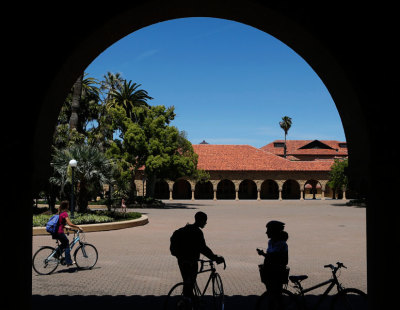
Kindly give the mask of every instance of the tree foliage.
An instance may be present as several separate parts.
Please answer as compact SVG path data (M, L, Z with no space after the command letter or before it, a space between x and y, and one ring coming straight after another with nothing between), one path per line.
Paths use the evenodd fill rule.
M348 179L346 175L345 174L345 170L347 166L348 168L348 159L335 159L335 161L331 168L331 170L329 174L329 179L328 186L334 190L346 190L348 185Z
M154 185L157 179L175 179L183 176L187 176L203 180L210 176L205 172L197 170L197 155L194 151L184 132L171 125L175 117L174 107L156 106L149 105L148 101L152 99L146 91L140 88L140 84L126 81L121 75L108 72L101 82L83 75L79 106L76 128L70 128L71 108L72 103L76 98L76 89L72 88L60 112L55 130L53 142L54 150L52 165L54 169L54 174L49 183L53 194L55 188L59 190L59 197L69 198L68 194L71 190L68 162L74 157L78 162L78 167L76 171L76 179L79 184L78 195L78 203L81 210L85 210L87 206L87 199L106 182L112 186L113 194L119 197L132 198L134 194L134 177L140 168L145 174L148 184L147 195L153 195ZM95 166L102 163L103 167Z

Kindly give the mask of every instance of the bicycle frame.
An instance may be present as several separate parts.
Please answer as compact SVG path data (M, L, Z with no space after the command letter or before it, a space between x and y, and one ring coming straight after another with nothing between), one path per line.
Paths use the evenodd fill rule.
M311 287L303 289L303 288L300 283L300 282L295 283L294 287L295 287L297 291L296 295L301 296L303 304L303 308L307 308L305 304L305 294L312 291L324 286L329 285L321 296L320 296L312 309L317 309L323 301L328 295L331 290L336 286L339 292L343 289L337 278L336 273L337 269L332 272L332 278L326 281L320 283Z
M200 288L199 288L196 280L194 287L194 288L196 292L196 295L200 296L204 296L207 290L211 280L214 278L214 275L216 271L215 267L212 264L209 269L203 270L203 266L204 262L202 262L201 268L199 272L197 274L205 273L207 272L211 272L209 277L204 288L203 292L201 294Z
M72 241L70 242L69 246L70 250L72 250L76 243L80 242L81 238L80 239L79 231L76 231L76 237L74 232L74 237ZM56 246L55 251L47 258L51 258L54 257L55 253L57 253L58 252L60 247L59 240L57 240L57 248ZM86 258L86 254L83 248L84 255Z

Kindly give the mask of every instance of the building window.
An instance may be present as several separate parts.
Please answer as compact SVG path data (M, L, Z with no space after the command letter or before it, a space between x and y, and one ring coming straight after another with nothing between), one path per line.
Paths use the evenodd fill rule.
M339 147L342 148L347 148L347 143L339 143Z
M274 142L274 147L279 148L277 147L282 148L284 147L284 143L282 142Z

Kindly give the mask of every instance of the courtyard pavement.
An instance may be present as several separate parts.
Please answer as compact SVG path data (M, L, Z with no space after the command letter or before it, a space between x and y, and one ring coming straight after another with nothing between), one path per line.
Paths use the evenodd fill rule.
M58 304L57 309L111 309L161 309L162 302L172 285L181 280L175 257L171 256L169 249L169 238L174 230L186 224L194 222L194 214L200 210L208 213L208 222L203 231L208 245L215 253L224 256L227 264L226 271L218 264L217 269L221 275L227 297L225 309L250 309L256 298L263 293L265 286L260 282L257 264L262 263L262 257L257 255L256 248L266 248L268 239L265 233L265 223L270 220L279 220L284 222L289 236L289 266L291 275L307 274L310 278L303 282L305 288L330 278L330 271L322 267L327 264L334 264L339 261L349 268L342 271L340 278L346 287L356 287L366 292L366 208L348 207L342 200L266 201L197 201L166 201L166 209L133 209L148 216L150 221L147 225L120 230L85 233L86 242L94 244L99 251L99 261L93 270L81 271L60 265L54 274L46 276L37 275L32 269L32 297L33 309L42 309L54 301ZM33 236L33 253L41 246L55 244L50 236ZM323 293L321 289L312 292L313 296Z

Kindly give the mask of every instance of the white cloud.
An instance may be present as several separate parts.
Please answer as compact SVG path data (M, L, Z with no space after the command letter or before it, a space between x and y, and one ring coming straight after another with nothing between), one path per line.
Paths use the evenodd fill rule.
M135 59L137 61L141 61L147 58L151 57L159 52L159 50L157 49L151 49L153 50L148 50L138 55Z

